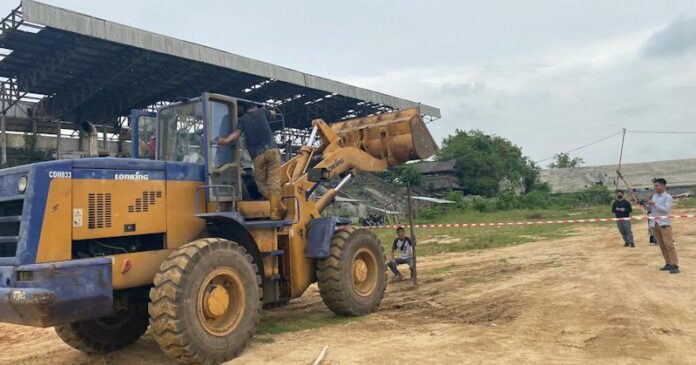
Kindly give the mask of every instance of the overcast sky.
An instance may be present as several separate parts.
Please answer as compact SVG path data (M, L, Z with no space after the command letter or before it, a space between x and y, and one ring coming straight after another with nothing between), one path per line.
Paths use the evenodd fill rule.
M504 137L519 145L532 160L540 160L625 129L696 131L696 1L394 1L258 1L123 0L117 1L45 0L51 4L250 57L440 107L444 118L428 125L438 142L456 129L477 129ZM696 157L696 134L668 135L628 134L624 161L635 162ZM589 164L615 163L618 159L620 136L572 153ZM1 12L6 14L18 4L18 0L0 0Z

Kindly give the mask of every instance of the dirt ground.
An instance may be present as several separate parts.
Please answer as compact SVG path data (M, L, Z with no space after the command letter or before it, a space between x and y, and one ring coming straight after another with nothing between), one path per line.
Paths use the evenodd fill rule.
M575 236L553 241L535 242L505 248L425 257L420 261L421 285L415 288L408 282L391 283L380 310L367 317L314 329L273 335L274 342L252 341L242 355L228 364L282 363L287 364L311 364L325 344L330 346L323 364L496 363L555 363L572 364L601 363L624 364L647 363L696 363L696 225L693 220L675 221L674 229L683 271L679 276L657 271L663 263L657 247L648 246L642 223L633 227L638 239L636 248L623 248L615 228L607 226L578 226ZM51 329L38 329L2 324L0 328L0 364L170 364L148 334L133 347L107 356L89 356L73 350L61 342ZM264 312L267 319L327 313L314 286L306 295L287 306Z

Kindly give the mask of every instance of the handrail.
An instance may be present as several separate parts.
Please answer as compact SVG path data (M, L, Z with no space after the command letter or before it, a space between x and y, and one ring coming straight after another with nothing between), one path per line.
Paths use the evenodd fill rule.
M230 185L221 185L203 185L196 187L195 198L195 213L197 214L202 213L198 211L199 207L199 190L206 190L213 189L215 198L216 209L216 213L221 213L220 202L220 190L231 190L233 198L235 197L236 190L234 186ZM236 210L235 201L234 199L232 201L232 210ZM206 212L207 210L207 203L206 205Z

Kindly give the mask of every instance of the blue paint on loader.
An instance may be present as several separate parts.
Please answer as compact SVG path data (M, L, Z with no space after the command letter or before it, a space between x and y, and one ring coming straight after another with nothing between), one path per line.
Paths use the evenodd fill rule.
M5 266L0 268L0 321L24 325L47 327L106 316L112 312L112 258L101 257L44 264L34 264L11 267Z

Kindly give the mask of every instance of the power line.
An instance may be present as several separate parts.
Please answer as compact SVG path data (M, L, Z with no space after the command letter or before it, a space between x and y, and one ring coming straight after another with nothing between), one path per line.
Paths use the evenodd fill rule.
M696 134L696 131L657 131L637 130L627 130L628 133L649 134Z
M603 141L623 133L623 131L619 131L617 132L586 144L576 148L563 152L561 153L566 153L566 154L582 149ZM535 164L540 164L538 163L553 159L556 155L549 157L541 160L535 161Z

